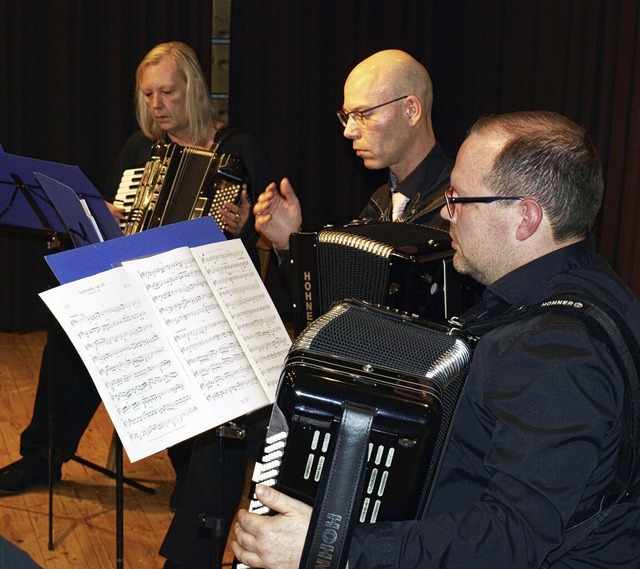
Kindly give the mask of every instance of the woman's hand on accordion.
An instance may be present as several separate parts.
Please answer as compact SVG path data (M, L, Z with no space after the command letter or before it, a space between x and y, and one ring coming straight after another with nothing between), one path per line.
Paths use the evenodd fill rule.
M109 211L116 221L116 222L120 223L124 221L125 217L125 208L120 206L115 205L115 204L105 200L105 203Z
M235 539L232 543L233 555L251 568L280 569L298 569L312 512L312 508L306 504L290 497L270 487L258 485L256 489L256 494L265 507L279 514L273 516L250 513L243 509L238 512L238 521L234 527Z
M249 218L251 210L251 204L248 198L247 190L243 190L241 196L240 205L236 205L230 202L226 202L221 209L220 213L224 226L225 231L229 233L235 237L239 236L246 223Z

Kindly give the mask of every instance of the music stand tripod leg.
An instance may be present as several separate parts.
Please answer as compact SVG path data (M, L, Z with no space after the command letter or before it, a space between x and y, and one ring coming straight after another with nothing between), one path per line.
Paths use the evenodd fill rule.
M214 557L213 569L221 569L223 556L226 545L222 538L223 526L225 521L221 515L223 498L224 464L224 439L229 438L239 440L243 440L246 436L246 428L234 422L230 422L216 428L215 432L217 439L217 467L215 471L215 478L213 482L216 489L216 508L217 516L211 516L203 513L201 521L203 527L212 530L214 537L213 553Z
M123 450L120 438L116 435L115 439L116 449L116 567L119 569L123 567L124 559L124 529L123 485Z
M123 460L122 455L123 451L120 439L115 434L116 450L116 472L100 466L77 455L72 456L71 459L116 481L116 508L117 550L116 554L117 562L122 561L123 539L123 484L125 483L150 495L155 494L155 490L129 478L123 476ZM53 474L55 461L61 458L55 447L53 433L54 429L53 390L53 377L52 350L47 348L47 355L43 362L47 367L47 397L48 417L47 421L48 429L48 478L49 482L48 547L50 551L54 550L53 529L53 489L54 483ZM53 315L49 313L50 322L49 329L53 326Z
M53 393L52 378L52 373L51 350L48 348L46 362L42 362L48 366L47 373L47 400L48 416L47 420L48 436L48 530L48 551L54 551L53 530L53 478L54 458L53 423L53 408L52 397ZM49 311L48 316L50 331L53 317Z
M118 473L117 462L117 449L116 452L116 470L114 471L110 470L77 455L75 455L70 459L81 464L117 481L119 474L121 477L123 483L140 490L150 495L155 495L155 489L146 486L128 477L122 476L122 472Z

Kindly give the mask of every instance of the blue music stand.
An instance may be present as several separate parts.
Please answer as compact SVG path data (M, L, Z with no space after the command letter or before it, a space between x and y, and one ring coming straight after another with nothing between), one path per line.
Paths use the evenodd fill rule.
M104 240L95 220L88 209L84 208L77 194L68 186L48 176L35 172L34 176L42 188L49 201L56 210L64 224L65 228L75 247L101 242Z
M196 219L180 222L101 242L96 242L58 253L46 256L46 260L59 282L63 284L108 270L124 261L137 257L152 255L185 246L192 247L225 240L224 235L215 221L210 215ZM85 230L87 221L86 214L76 198L69 194L69 188L52 180L37 174L47 192L58 206L60 215L78 236L82 235L82 240L89 239L92 233ZM117 432L114 437L116 464L115 468L116 488L116 525L117 567L122 568L124 543L123 526L123 481L151 494L155 491L123 477L123 447ZM109 471L75 456L73 459L108 475L112 475Z
M101 195L78 166L58 163L0 152L0 228L10 228L20 231L40 232L48 235L51 248L58 244L58 234L67 234L67 227L55 207L49 199L35 175L38 173L67 186L75 192L79 199L85 200L104 238L109 239L122 236L122 232L108 210Z
M68 234L76 248L101 242L105 239L121 237L122 231L108 210L100 194L78 167L8 154L0 151L0 230L10 228L20 231L43 233L48 236L49 248L59 247L59 235ZM117 540L117 551L118 567L122 564L123 536L123 482L151 494L156 491L122 475L122 444L116 436L116 473L76 455L70 459L116 480ZM50 409L49 414L49 447L48 451L49 469L49 550L53 550L53 468L52 413ZM48 390L52 389L50 372ZM86 209L82 205L81 199L85 201Z

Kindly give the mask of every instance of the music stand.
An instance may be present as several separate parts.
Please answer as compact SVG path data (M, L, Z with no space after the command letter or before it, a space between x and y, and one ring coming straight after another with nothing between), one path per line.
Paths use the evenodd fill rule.
M97 220L93 216L88 204L70 187L58 181L43 174L35 172L35 177L60 216L76 248L97 243L104 242ZM123 531L124 525L124 507L123 482L150 494L155 494L154 490L123 476L123 449L121 441L116 432L114 436L115 452L115 472L100 466L76 455L72 456L73 460L115 479L116 485L116 566L121 568L123 563L124 535ZM122 233L101 199L99 200L106 213L116 227L122 237ZM50 459L50 477L53 463ZM94 212L96 207L97 202L94 202Z
M50 202L58 213L75 248L86 245L100 242L104 240L96 222L87 206L83 207L82 202L72 188L44 174L35 172L34 176Z
M58 163L0 152L0 228L10 228L20 231L43 233L57 241L57 234L67 234L67 228L55 207L48 198L35 174L40 173L73 189L78 198L85 200L104 238L109 239L122 236L122 231L109 212L100 193L85 175L78 166Z
M59 245L58 234L69 234L75 248L102 241L104 236L108 238L122 236L121 230L109 212L96 188L91 184L78 167L22 157L0 152L0 227L5 226L24 231L41 232L47 235L51 247ZM122 476L122 444L116 434L116 472L109 470L76 455L71 459L116 480L117 567L121 567L123 560L123 482L153 495L155 490ZM49 407L49 440L48 459L49 467L49 549L53 551L53 444L52 411ZM58 176L81 189L77 192L53 176ZM51 374L49 369L48 396L50 406L52 393ZM8 192L2 191L4 185L10 187ZM80 198L86 200L84 208Z

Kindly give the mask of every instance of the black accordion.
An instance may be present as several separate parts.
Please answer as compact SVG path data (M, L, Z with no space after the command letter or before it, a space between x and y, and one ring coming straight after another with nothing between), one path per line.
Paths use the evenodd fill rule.
M472 350L465 337L443 326L357 301L345 300L329 310L296 338L285 361L261 461L255 465L253 484L270 485L315 507L301 567L343 567L346 562L341 550L347 543L354 524L416 518L427 506L457 400L465 379ZM252 494L249 511L268 515L267 509Z
M249 178L241 160L233 155L181 146L173 143L158 143L153 145L149 158L136 184L131 198L116 196L116 200L125 204L126 220L122 228L125 235L134 234L144 230L209 215L221 226L219 211L224 202L237 203L242 190L248 187Z
M376 222L366 224L324 229L316 233L299 233L291 235L293 321L295 333L299 333L310 323L328 310L332 303L347 298L357 298L371 303L412 313L431 319L446 319L462 313L467 306L461 277L452 266L453 250L448 232L429 226L408 223Z

